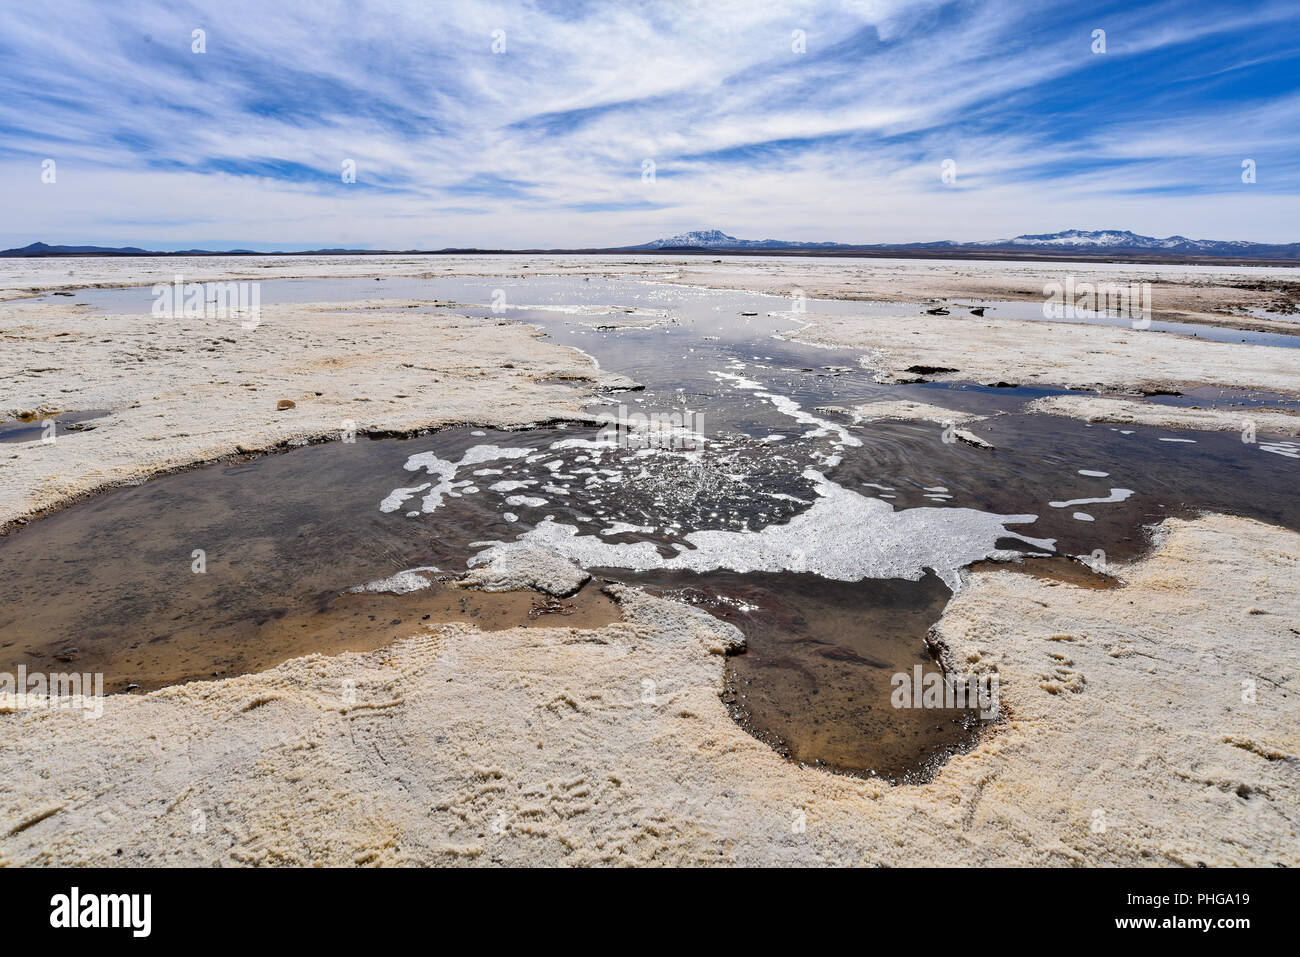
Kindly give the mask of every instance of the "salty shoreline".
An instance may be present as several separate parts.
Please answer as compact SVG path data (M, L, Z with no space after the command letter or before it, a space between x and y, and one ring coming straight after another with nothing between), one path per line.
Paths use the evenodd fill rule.
M0 417L38 421L65 411L106 410L83 431L56 433L55 442L0 446L6 481L0 495L0 527L85 497L97 490L240 455L354 435L410 434L458 423L513 427L548 421L588 419L581 409L590 392L541 380L566 380L596 388L619 389L636 385L624 376L601 370L578 349L541 342L538 330L515 321L422 315L414 322L399 303L365 303L265 306L257 330L243 330L236 320L194 317L156 321L147 315L92 315L33 304L7 304L2 335L9 346L0 373L10 383ZM75 369L65 384L50 381Z
M463 863L1298 864L1293 695L1300 689L1295 659L1300 534L1245 519L1212 515L1163 523L1151 553L1117 572L1125 587L1102 592L1001 572L971 572L933 631L951 672L998 670L1009 717L969 753L954 756L930 784L893 787L793 765L738 728L720 703L723 657L735 630L694 609L616 588L625 620L598 629L536 628L484 632L462 625L438 626L371 653L300 657L257 674L108 699L101 721L62 711L10 711L0 759L0 863ZM589 391L552 384L559 377L606 389L629 388L630 380L508 318L412 315L398 301L268 306L254 337L225 320L154 320L16 300L0 303L0 334L13 349L0 374L23 385L0 415L105 409L111 414L50 444L0 445L0 526L113 486L228 456L337 436L349 420L358 432L404 433L456 423L511 428L553 419L581 420ZM1011 380L1120 391L1211 384L1300 395L1300 364L1288 350L1161 338L1158 356L1129 330L973 318L816 316L791 338L864 349L882 374L904 382L911 365L955 368L954 380ZM750 275L712 274L707 281L818 293L821 273L772 275L784 264L755 263ZM1127 401L1121 420L1170 425L1171 408ZM1041 411L1097 418L1097 399L1044 403ZM905 294L926 298L962 282L937 276ZM251 278L208 262L186 279ZM1287 432L1292 413L1270 411L1261 431ZM194 811L211 818L206 839L193 839ZM1257 702L1239 701L1243 678L1259 683ZM94 828L106 812L131 838ZM141 263L97 264L101 276ZM643 700L643 678L657 683L653 702ZM148 264L164 282L174 263ZM340 697L346 681L357 684L357 700ZM902 280L883 266L880 288ZM497 260L458 268L501 269ZM965 295L994 288L982 278Z

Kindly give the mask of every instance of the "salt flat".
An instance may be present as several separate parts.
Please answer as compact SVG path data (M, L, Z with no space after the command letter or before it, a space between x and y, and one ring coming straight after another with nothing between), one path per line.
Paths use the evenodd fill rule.
M795 765L743 731L720 703L725 653L739 642L735 629L695 609L617 587L625 620L599 629L533 628L486 632L460 625L421 628L379 652L298 658L261 673L108 698L97 722L71 711L0 708L0 863L415 863L1300 864L1297 695L1300 691L1300 534L1240 517L1209 515L1162 522L1145 557L1109 569L1124 586L1099 591L996 570L971 573L932 631L950 673L999 673L1007 718L925 784L892 786ZM1070 269L1153 281L1156 301L1182 320L1275 329L1285 322L1232 316L1229 306L1263 307L1269 294L1228 283L1294 282L1298 271L876 261L555 257L272 257L181 260L36 260L7 265L0 311L0 418L101 409L94 429L42 442L0 444L0 524L10 524L109 487L232 455L336 437L349 421L360 431L403 433L457 423L509 427L582 416L591 391L631 386L627 377L510 319L414 313L406 300L267 305L255 331L218 319L104 313L22 297L33 290L118 284L307 276L610 274L652 282L907 302L1040 296L1044 280ZM1208 384L1300 396L1300 354L1284 348L1213 343L1113 328L978 317L826 315L811 305L790 337L861 351L863 365L889 379L917 365L953 368L950 378L1134 391ZM1108 415L1096 399L1043 405L1055 416L1200 427L1132 398ZM1293 411L1270 411L1266 427L1289 432Z

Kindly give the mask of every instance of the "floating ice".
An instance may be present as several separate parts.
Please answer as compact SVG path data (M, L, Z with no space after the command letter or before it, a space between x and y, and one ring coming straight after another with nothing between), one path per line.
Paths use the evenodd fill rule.
M384 499L380 506L381 512L391 512L400 508L403 502L413 494L429 489L421 504L421 511L426 514L431 513L442 505L444 495L458 496L457 487L478 491L470 482L452 483L458 470L464 467L501 459L518 458L527 455L529 450L489 445L478 445L467 450L459 460L453 461L441 458L431 452L420 453L409 457L404 467L408 471L416 471L422 468L429 474L439 477L437 484L429 483L410 489L397 489Z
M506 504L513 507L536 507L547 504L547 499L539 497L521 496L511 496L506 499Z
M528 487L538 483L533 480L505 480L496 482L489 487L490 491L501 492L509 492Z
M751 390L759 390L765 388L762 384L753 380L732 373L718 372L711 373L719 378L731 381L736 388Z
M380 511L386 513L396 511L413 495L430 488L431 483L424 483L419 486L407 488L399 488L392 491L380 504Z
M594 535L579 535L577 527L546 520L512 542L491 543L474 561L488 560L497 554L525 548L546 547L587 567L614 567L634 569L681 569L702 572L724 568L743 573L753 571L805 571L835 580L856 581L865 578L920 578L930 568L955 590L960 586L959 568L984 558L1002 554L997 541L1013 537L1041 550L1054 551L1055 540L1031 538L1011 530L1006 526L1034 522L1037 515L1003 515L971 509L923 507L896 511L888 502L866 497L826 479L819 471L808 469L803 476L815 484L819 499L809 508L786 523L755 531L703 530L687 533L678 553L665 559L653 542L610 543Z
M1300 458L1300 442L1296 442L1287 440L1281 440L1273 442L1261 442L1258 448L1262 451L1268 452L1295 459Z
M348 593L387 593L401 595L428 588L433 580L422 573L438 573L439 569L432 566L422 566L399 572L387 578L381 579L347 589Z
M1120 488L1112 488L1109 496L1105 497L1084 498L1064 501L1052 501L1048 504L1054 508L1064 508L1079 505L1116 503L1124 501L1133 494L1133 490Z

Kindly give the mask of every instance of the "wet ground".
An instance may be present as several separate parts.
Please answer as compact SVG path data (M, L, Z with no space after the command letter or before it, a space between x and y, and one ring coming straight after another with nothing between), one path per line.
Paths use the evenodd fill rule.
M798 326L798 300L660 284L569 277L510 280L285 280L262 283L262 303L390 297L424 299L406 322L436 310L524 319L646 387L601 397L590 409L611 415L610 428L556 427L507 432L462 428L418 438L336 442L179 474L97 496L0 539L0 669L104 671L106 688L116 691L258 670L299 654L376 647L413 632L413 623L465 619L489 627L557 621L591 627L617 618L617 608L593 584L558 607L529 595L491 596L452 587L446 579L520 541L555 548L599 574L698 604L746 632L749 650L728 662L726 704L742 726L794 759L897 781L923 780L950 753L976 741L982 720L969 708L907 709L891 705L891 681L896 674L935 670L924 638L970 563L1034 554L1022 572L1097 587L1116 583L1063 556L1086 556L1095 567L1136 557L1147 546L1143 525L1200 510L1224 511L1300 529L1295 459L1277 442L1243 443L1237 433L1189 433L1105 426L1019 412L1029 399L1065 391L941 382L882 387L858 364L859 351L816 348L773 337ZM914 399L990 417L970 427L996 447L991 451L947 440L941 424L855 421L836 409L885 398ZM1205 390L1158 400L1188 405L1290 405L1285 397ZM403 595L349 591L407 569L432 567L432 586ZM93 308L148 311L148 288L85 291L76 298ZM917 305L808 301L808 312L913 314Z

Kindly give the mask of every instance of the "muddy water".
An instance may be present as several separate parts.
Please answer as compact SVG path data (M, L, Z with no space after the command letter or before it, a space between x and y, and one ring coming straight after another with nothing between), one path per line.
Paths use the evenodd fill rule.
M728 661L724 702L740 725L790 759L857 774L913 783L926 780L952 752L972 747L984 722L976 708L894 708L892 698L895 675L941 673L941 669L925 655L925 636L952 594L932 573L917 581L894 579L837 582L806 574L725 573L706 575L647 573L633 577L635 582L658 594L699 605L746 633L749 651Z
M0 543L0 669L103 671L106 690L150 689L171 683L257 671L302 654L372 649L419 631L422 624L465 619L487 629L558 622L583 628L618 619L617 606L593 587L553 607L538 596L489 594L452 587L470 553L465 543L474 535L508 535L508 524L470 498L448 510L438 528L390 521L375 506L389 490L387 475L415 451L434 447L452 456L483 438L461 430L422 440L385 440L312 446L237 463L191 470L133 487L113 490L45 518ZM353 588L417 566L444 570L429 588L405 595L348 592Z
M348 591L405 569L436 567L444 578L519 542L553 547L599 573L696 603L744 630L750 649L727 663L727 705L742 726L795 760L896 781L922 780L949 754L976 741L981 720L968 709L899 709L889 700L893 675L934 669L924 637L971 562L1031 554L1023 572L1083 586L1115 585L1062 556L1114 562L1133 558L1145 548L1144 524L1209 508L1300 528L1296 446L1280 440L1245 444L1237 436L1096 425L1020 412L1027 400L1061 390L937 383L885 387L873 381L854 351L808 347L774 337L799 325L791 301L758 295L594 278L540 277L514 280L318 280L263 282L263 301L334 301L381 296L425 299L423 310L493 315L492 303L646 385L643 391L601 396L591 409L618 417L671 414L682 427L646 441L643 433L572 427L503 432L462 428L420 438L312 446L239 464L195 470L97 497L0 539L0 667L103 669L111 690L256 670L301 653L381 646L419 623L465 618L490 626L529 623L600 624L618 612L592 585L559 611L536 610L532 596L482 596L441 582L403 596ZM995 451L944 441L942 426L925 423L859 423L835 409L881 398L917 399L990 417L972 426ZM88 290L85 299L98 309L148 309L148 290ZM1161 398L1185 404L1274 405L1275 398L1226 393ZM898 304L809 302L808 311L899 314ZM203 550L205 571L194 572L194 550Z

